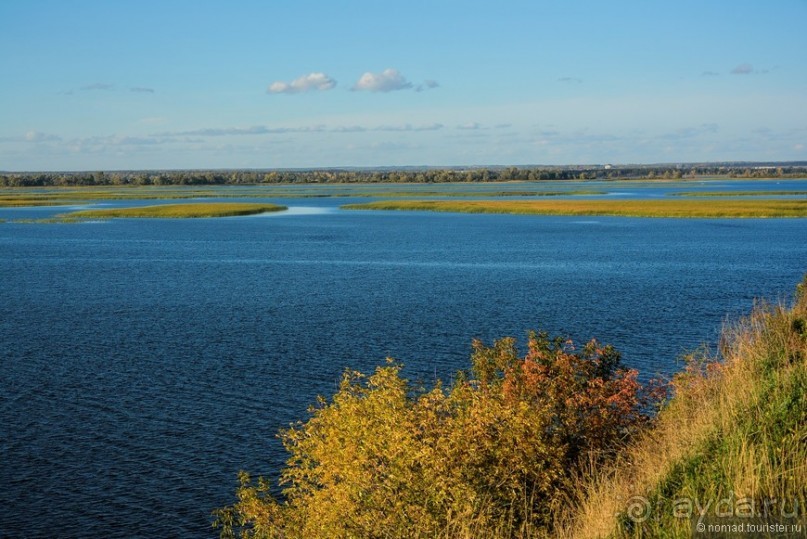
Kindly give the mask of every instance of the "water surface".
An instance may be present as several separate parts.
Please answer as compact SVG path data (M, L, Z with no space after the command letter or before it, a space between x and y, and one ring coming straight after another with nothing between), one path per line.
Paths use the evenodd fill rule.
M471 338L521 337L529 328L543 329L585 340L595 336L620 348L627 363L647 375L674 373L680 353L714 340L725 317L749 311L754 297L787 297L807 268L807 219L694 220L453 214L413 212L348 212L337 209L352 198L285 198L276 201L291 207L287 213L248 217L184 220L122 220L76 225L0 224L0 456L0 536L211 537L210 510L232 501L238 470L275 475L285 457L274 435L278 429L302 418L317 394L332 395L344 368L370 370L389 355L406 362L405 375L430 383L466 366ZM0 209L0 218L53 215L62 209Z

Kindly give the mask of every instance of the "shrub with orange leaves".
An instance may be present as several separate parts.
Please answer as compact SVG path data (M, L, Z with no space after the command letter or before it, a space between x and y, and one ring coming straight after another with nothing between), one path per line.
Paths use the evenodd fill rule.
M658 387L643 387L635 371L622 369L617 351L591 340L578 351L570 341L549 338L545 333L530 333L526 356L520 357L513 338L498 339L491 347L474 340L470 371L459 373L449 389L438 383L431 391L414 391L401 375L401 366L391 361L368 377L350 370L344 376L339 390L330 401L321 399L306 422L299 423L280 435L291 456L281 475L283 501L272 498L267 481L253 482L243 473L236 503L216 512L222 537L401 537L524 536L547 530L554 508L564 497L582 466L606 462L630 437L650 421L653 405L664 396Z

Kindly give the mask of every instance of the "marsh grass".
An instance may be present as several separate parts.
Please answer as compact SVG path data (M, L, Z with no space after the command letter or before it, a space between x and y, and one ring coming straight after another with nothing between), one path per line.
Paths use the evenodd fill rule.
M96 200L160 200L206 198L259 198L282 197L282 194L266 193L253 193L233 192L229 193L210 191L188 190L157 190L153 188L141 187L135 188L95 191L76 189L59 192L50 191L44 192L35 192L9 193L8 191L0 193L0 206L12 207L19 206L50 206L80 204Z
M58 200L46 198L28 197L0 197L0 207L27 207L50 206L56 206L76 204L80 203L80 200Z
M766 196L807 196L807 191L787 190L772 190L768 191L691 191L671 193L667 196L690 197L743 197Z
M402 210L471 213L521 214L534 215L611 216L642 217L713 218L760 218L783 217L807 217L807 200L766 200L556 200L519 200L509 201L487 200L445 201L412 200L402 201L382 201L359 204L342 205L343 210Z
M607 191L595 190L544 191L538 190L488 191L480 190L456 191L422 190L418 190L408 191L388 191L380 190L376 192L361 192L340 194L339 196L364 197L404 198L425 196L432 197L445 198L468 197L545 197L570 196L594 196L607 194Z
M49 206L80 204L95 200L160 200L206 198L340 198L344 197L367 198L378 197L393 198L426 197L540 197L567 196L600 195L607 192L592 190L547 191L536 190L498 191L468 190L454 191L417 188L409 191L381 189L377 191L367 190L365 186L357 186L358 190L352 185L338 191L330 190L325 186L317 192L289 187L279 189L273 186L232 186L219 189L202 189L191 187L159 187L151 186L95 188L4 189L0 191L0 207Z
M86 210L63 214L56 217L64 219L97 219L120 218L197 218L239 216L281 211L288 208L284 206L269 204L237 203L190 203L186 204L172 204L127 208L121 208L97 210Z
M557 535L568 538L633 537L690 537L699 516L697 508L692 517L676 516L675 500L687 500L702 507L712 504L705 514L714 517L718 500L751 500L761 514L764 502L778 501L770 516L777 517L786 504L788 510L798 507L797 521L805 525L805 505L807 501L807 313L807 282L800 284L795 305L791 309L759 303L749 317L724 328L719 355L713 356L703 351L689 355L686 369L674 379L675 396L660 413L656 424L623 454L617 464L593 473L593 477L580 487L571 509L558 516ZM646 520L630 518L631 504L638 501L650 510Z

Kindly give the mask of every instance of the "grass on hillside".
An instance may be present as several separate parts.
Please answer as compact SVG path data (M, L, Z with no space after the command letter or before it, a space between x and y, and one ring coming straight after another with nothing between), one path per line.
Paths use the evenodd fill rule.
M487 200L449 201L408 200L404 201L384 201L344 205L342 209L355 210L413 210L472 213L593 216L668 217L711 218L730 218L807 217L807 200L600 200L521 200L509 201Z
M195 218L239 216L286 210L287 207L271 204L233 203L191 203L189 204L171 204L151 206L94 210L85 210L64 214L60 217L73 220L78 219L134 218Z
M690 537L702 530L701 536L713 536L705 526L717 524L776 522L791 525L802 524L802 532L784 536L803 536L807 523L807 278L799 287L793 309L759 303L748 317L723 329L719 361L705 353L691 355L686 369L674 379L675 396L660 413L656 425L624 453L617 465L596 472L596 477L578 491L577 510L561 515L558 536L572 538ZM753 511L759 518L747 517ZM727 515L740 516L732 521Z

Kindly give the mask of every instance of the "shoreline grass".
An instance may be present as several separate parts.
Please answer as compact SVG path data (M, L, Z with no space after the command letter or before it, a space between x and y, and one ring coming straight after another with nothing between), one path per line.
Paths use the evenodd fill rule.
M798 286L795 304L790 309L780 305L757 304L749 316L723 329L719 356L703 352L689 355L687 368L673 379L675 395L659 414L656 424L625 451L619 461L607 469L594 471L594 477L579 488L576 501L560 518L556 536L566 538L691 537L701 520L719 524L737 523L737 519L725 518L726 507L735 515L740 506L746 518L751 507L761 521L807 525L807 317L807 278Z
M171 204L150 206L93 210L85 210L63 214L56 216L68 220L85 219L134 218L203 218L254 215L262 213L282 211L288 209L284 206L269 204L233 203L193 203L189 204Z
M346 210L387 210L447 212L540 215L600 216L698 218L762 218L785 217L807 217L807 200L787 200L775 199L753 200L682 200L563 200L543 201L523 200L509 201L487 200L447 201L414 200L400 201L382 201L340 206Z

